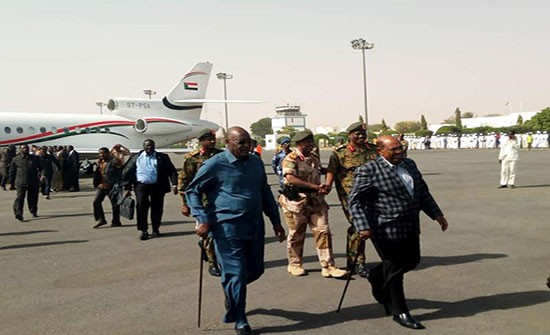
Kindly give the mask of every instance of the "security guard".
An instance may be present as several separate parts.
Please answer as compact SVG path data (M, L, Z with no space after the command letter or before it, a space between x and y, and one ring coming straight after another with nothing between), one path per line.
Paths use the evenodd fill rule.
M361 276L365 278L368 274L368 270L365 266L365 254L364 243L360 251L358 249L361 245L359 236L353 226L348 204L348 195L353 185L355 169L373 159L377 158L377 152L375 146L367 142L366 128L366 124L359 122L355 122L346 129L348 133L348 143L340 145L334 148L329 161L327 172L326 184L331 188L333 180L335 180L337 193L345 215L350 225L347 231L347 246L346 250L347 258L347 269L351 271L356 271ZM358 263L358 269L351 269L357 253L359 254Z
M215 137L210 129L204 129L199 133L198 138L200 146L199 148L189 153L184 159L183 166L178 175L178 190L182 200L182 207L181 211L184 216L190 216L190 211L185 196L185 191L187 187L191 182L195 176L201 164L208 159L221 152L222 150L215 148ZM221 276L214 250L214 245L212 237L209 237L202 241L204 250L206 254L205 259L209 264L209 273L213 276L217 277ZM203 202L207 201L203 196Z
M334 265L331 234L328 223L328 205L323 198L328 192L328 186L321 183L321 163L318 155L313 152L314 139L312 133L307 130L296 134L293 139L297 147L283 159L282 166L284 181L283 193L279 198L279 202L283 210L286 223L289 229L287 241L287 249L289 264L287 270L291 275L300 276L307 274L302 266L303 250L306 228L309 224L314 236L317 252L322 269L321 275L326 278L333 277L338 278L347 275L347 271L339 269Z

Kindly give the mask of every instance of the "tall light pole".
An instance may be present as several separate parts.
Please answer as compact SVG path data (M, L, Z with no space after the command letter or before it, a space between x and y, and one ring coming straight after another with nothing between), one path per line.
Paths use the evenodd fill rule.
M364 91L364 95L365 117L365 123L368 124L368 114L367 95L367 91L366 68L366 63L365 50L371 49L374 47L374 43L372 43L368 42L361 38L360 39L356 39L352 41L351 42L353 49L362 51L363 61L363 69Z
M156 94L158 92L148 89L144 90L143 91L143 92L146 96L147 94L150 100L151 98L151 96Z
M216 75L218 79L223 80L224 88L224 100L227 100L227 93L226 84L226 80L229 80L233 78L233 75L225 73L217 73ZM227 102L225 102L225 128L226 132L228 128L228 115Z
M106 106L107 104L108 103L100 102L96 102L96 105L99 106L100 110L100 114L102 114L102 110L103 106Z

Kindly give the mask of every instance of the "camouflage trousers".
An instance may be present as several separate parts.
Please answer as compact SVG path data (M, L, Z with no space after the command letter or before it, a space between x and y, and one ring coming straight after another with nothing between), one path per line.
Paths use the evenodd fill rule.
M332 248L332 239L330 229L328 225L328 214L327 210L316 213L304 208L303 212L297 213L291 212L284 210L285 221L289 230L287 240L287 250L289 265L298 266L302 266L303 256L303 251L306 234L306 229L308 224L313 233L314 239L319 261L322 267L334 266L334 258Z
M214 241L212 237L208 237L202 241L203 245L203 248L205 252L209 266L217 266L217 259L215 254L214 245Z
M206 237L208 238L202 240L202 247L204 251L203 255L203 259L204 261L208 261L210 267L211 266L218 266L217 258L216 257L213 237ZM195 229L197 229L199 224L197 220L195 223Z
M357 255L360 254L357 260L357 264L361 264L365 263L366 259L365 248L365 243L361 244L361 239L356 229L351 224L347 231L347 242L346 246L347 264L347 269L351 270L354 261Z

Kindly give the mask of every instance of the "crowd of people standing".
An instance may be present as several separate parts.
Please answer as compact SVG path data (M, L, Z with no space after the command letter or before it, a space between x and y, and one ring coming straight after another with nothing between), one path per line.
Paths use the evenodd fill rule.
M498 149L508 140L508 133L491 133L489 134L465 134L459 135L455 134L424 136L417 136L405 135L404 138L408 143L408 150L415 150L444 149ZM530 150L533 148L550 148L550 138L547 132L538 131L533 133L516 134L516 138L520 148L526 148Z
M38 204L39 194L43 195L44 199L49 200L51 192L67 191L76 192L80 191L79 182L80 161L78 152L70 145L65 147L61 146L45 146L39 147L33 144L30 148L27 144L23 144L17 149L15 145L4 148L0 154L0 185L3 190L17 190L16 197L13 207L15 218L20 221L24 221L23 214L23 206L26 198L30 214L34 217L38 217Z

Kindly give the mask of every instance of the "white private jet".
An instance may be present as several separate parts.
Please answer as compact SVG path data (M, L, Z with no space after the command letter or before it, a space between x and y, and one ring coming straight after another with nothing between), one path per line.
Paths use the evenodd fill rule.
M118 143L122 144L133 152L140 151L144 140L149 138L155 140L157 148L165 148L170 145L196 137L198 133L206 128L216 131L220 127L216 124L199 118L204 103L218 103L230 102L239 103L256 102L246 101L204 100L212 65L208 61L196 64L166 95L162 100L119 98L110 99L107 105L109 112L103 115L84 114L0 113L0 147L25 144L47 145L73 145L78 152L96 154L99 147L111 147ZM161 151L178 152L171 149Z

